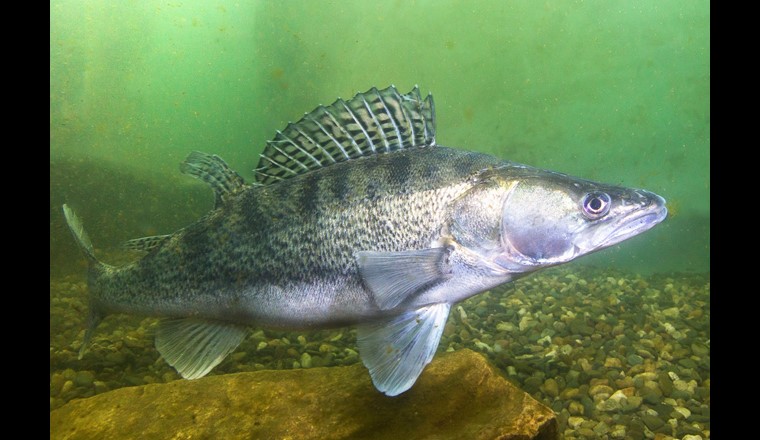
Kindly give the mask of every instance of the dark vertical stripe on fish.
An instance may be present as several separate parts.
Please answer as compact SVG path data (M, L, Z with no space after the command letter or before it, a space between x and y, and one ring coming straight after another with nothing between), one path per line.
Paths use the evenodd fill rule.
M395 181L403 188L409 188L409 182L412 176L412 163L405 154L397 154L391 156L389 162L390 174L395 177Z
M319 201L320 193L318 173L309 173L304 176L299 189L300 195L299 201L303 211L308 213L316 211L320 205Z
M329 182L330 186L330 191L336 200L345 200L349 194L352 188L350 176L351 176L347 169L342 169L340 172L336 173L335 177L336 178Z

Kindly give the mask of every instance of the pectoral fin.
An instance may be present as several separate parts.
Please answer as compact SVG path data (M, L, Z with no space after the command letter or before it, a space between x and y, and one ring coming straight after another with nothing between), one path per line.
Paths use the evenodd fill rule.
M247 328L214 321L189 318L183 319L169 319L160 322L156 336L155 345L162 357L186 379L194 379L202 377L217 365L240 344L247 334Z
M388 396L395 396L409 389L413 385L425 366L431 361L438 345L450 310L450 304L442 303L428 306L396 316L386 320L358 326L357 333L357 341L363 363L368 369L375 387Z
M409 251L389 252L362 251L355 253L360 275L367 288L372 292L376 303L382 310L388 310L395 307L411 295L436 282L445 279L447 275L446 260L449 251L444 247Z

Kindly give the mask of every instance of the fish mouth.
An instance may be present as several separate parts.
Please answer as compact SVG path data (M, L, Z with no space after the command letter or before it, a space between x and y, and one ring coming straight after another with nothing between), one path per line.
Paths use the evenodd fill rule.
M665 199L658 195L652 193L641 191L649 201L646 205L622 217L604 229L611 232L609 232L595 240L599 249L608 247L614 245L646 231L652 228L661 222L666 218L668 213Z

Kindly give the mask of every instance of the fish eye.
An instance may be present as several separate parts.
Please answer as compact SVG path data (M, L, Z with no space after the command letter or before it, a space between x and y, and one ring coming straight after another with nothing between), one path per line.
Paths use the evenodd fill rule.
M594 192L585 195L582 201L582 213L589 219L594 220L604 216L609 212L611 199L608 194L601 192Z

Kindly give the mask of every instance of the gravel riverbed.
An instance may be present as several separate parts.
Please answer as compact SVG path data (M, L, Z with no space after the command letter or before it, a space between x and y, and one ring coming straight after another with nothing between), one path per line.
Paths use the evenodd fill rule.
M710 274L661 274L649 276L573 265L549 269L453 306L438 352L469 348L487 356L510 380L557 412L564 439L672 439L694 440L710 438ZM156 319L121 315L108 316L95 332L89 351L78 360L87 310L85 274L50 279L50 410L57 408L72 399L90 396L122 387L179 380L179 375L160 358L152 343ZM336 330L293 333L254 329L249 337L210 374L220 374L247 371L345 365L360 362L356 346L356 332L351 327Z

